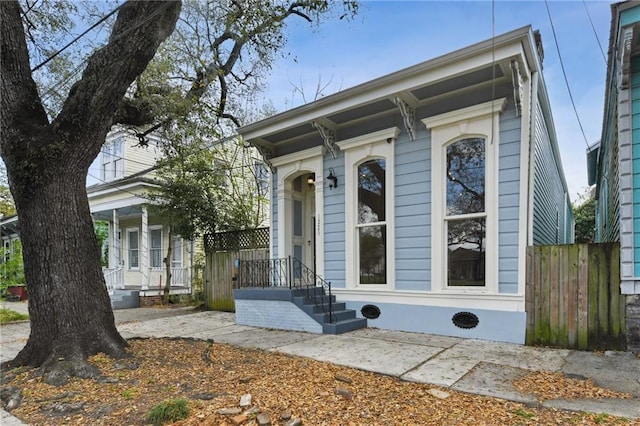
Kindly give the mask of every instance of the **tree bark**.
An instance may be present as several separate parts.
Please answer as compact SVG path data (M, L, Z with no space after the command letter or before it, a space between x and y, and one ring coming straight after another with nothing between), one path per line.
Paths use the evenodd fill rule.
M29 307L31 333L25 347L7 366L26 365L40 367L48 383L63 384L69 376L92 377L98 372L86 362L88 356L101 352L117 357L126 356L126 342L117 331L100 264L100 248L95 237L85 186L89 166L99 152L112 123L114 114L127 89L153 57L158 47L173 31L181 6L180 2L127 2L120 11L107 45L92 55L81 78L72 88L60 114L49 123L31 74L19 3L2 1L0 5L0 78L2 91L0 125L0 153L7 167L8 177L20 222L26 283L29 293Z

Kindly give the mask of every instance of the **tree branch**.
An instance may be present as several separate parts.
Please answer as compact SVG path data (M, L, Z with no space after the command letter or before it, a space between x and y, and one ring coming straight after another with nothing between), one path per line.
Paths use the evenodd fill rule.
M165 2L144 2L128 1L120 11L107 45L93 54L90 59L81 79L72 87L60 113L53 123L56 132L67 134L78 134L82 137L86 137L86 129L100 129L105 135L111 126L114 115L126 92L135 78L143 72L159 46L173 31L182 5L179 1ZM101 137L99 143L91 144L90 156L91 160L98 154L104 135L96 135ZM75 145L75 141L69 141Z

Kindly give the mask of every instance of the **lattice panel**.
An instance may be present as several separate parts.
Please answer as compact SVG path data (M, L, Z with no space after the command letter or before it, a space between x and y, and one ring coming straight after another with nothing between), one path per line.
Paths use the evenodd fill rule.
M269 248L269 228L257 228L257 229L237 231L224 232L213 234L208 234L204 236L205 250L207 253L212 252L230 250L241 250L261 248Z

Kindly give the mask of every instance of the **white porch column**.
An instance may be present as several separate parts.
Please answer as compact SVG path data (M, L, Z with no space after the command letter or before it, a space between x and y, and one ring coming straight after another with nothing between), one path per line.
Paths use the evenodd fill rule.
M149 289L149 260L148 237L148 213L147 208L143 206L142 211L141 240L141 244L139 256L140 260L141 285L143 290Z
M109 242L109 268L115 269L116 268L121 267L120 256L120 233L119 218L118 214L117 209L113 209L110 233Z
M324 229L323 231L324 223L323 224L324 216L324 186L323 169L321 168L315 171L316 179L314 197L315 195L315 215L316 219L315 228L313 231L315 235L315 251L316 259L315 270L317 274L324 277Z
M285 189L285 182L279 182L280 186L277 191L278 197L278 245L277 254L278 258L286 258L292 254L292 223L291 225L292 216L293 202L291 192Z

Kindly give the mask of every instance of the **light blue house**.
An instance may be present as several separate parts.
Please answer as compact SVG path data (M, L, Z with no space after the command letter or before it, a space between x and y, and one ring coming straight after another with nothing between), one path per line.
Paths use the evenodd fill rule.
M304 265L293 271L294 280L308 270L330 283L332 294L372 327L522 343L525 339L525 261L527 245L572 242L573 221L546 88L542 74L543 50L539 33L525 27L371 81L241 128L239 132L249 143L259 148L273 169L272 187L271 254L274 259L295 259ZM262 325L271 317L273 327L298 329L301 322L298 307L288 308L259 299L259 291L236 293L236 315L243 323Z
M612 14L602 136L599 147L591 152L595 165L594 181L589 183L596 183L596 242L620 241L621 293L627 295L626 326L627 349L640 352L640 42L640 2L622 2L611 5Z

